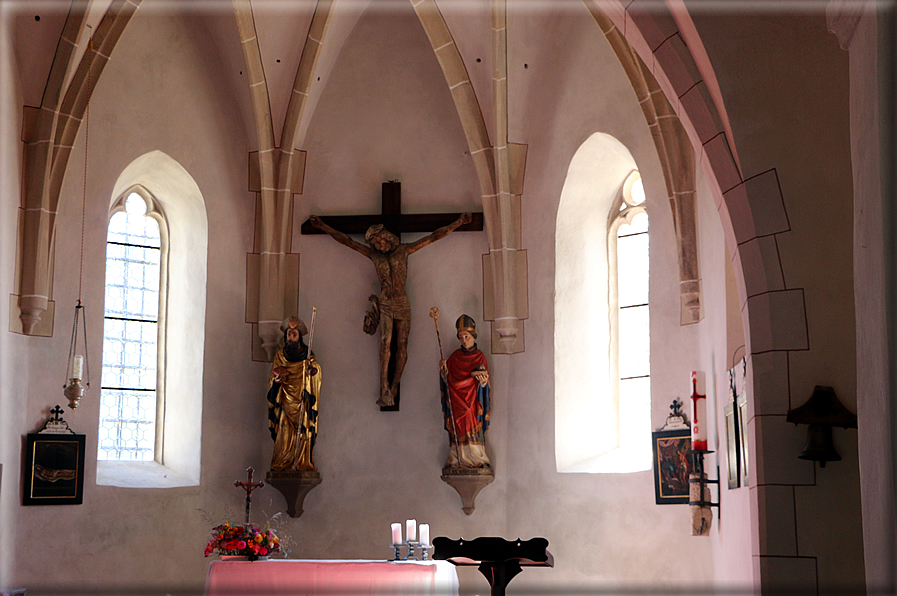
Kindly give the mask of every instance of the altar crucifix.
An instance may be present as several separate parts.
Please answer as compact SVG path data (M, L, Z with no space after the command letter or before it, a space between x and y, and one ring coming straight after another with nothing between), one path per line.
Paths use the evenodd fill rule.
M251 494L253 490L264 487L264 482L254 482L252 481L254 470L251 466L247 470L248 478L246 482L238 481L234 481L234 486L242 488L246 491L245 520L246 525L250 525Z
M311 216L301 227L302 234L327 233L337 241L367 257L373 262L381 287L381 296L371 296L372 310L365 316L365 331L372 335L379 324L381 333L379 397L377 403L382 411L399 411L399 384L407 358L407 349L410 326L410 304L405 289L407 274L407 259L409 255L457 230L480 231L484 228L482 213L401 214L400 182L384 182L382 188L382 207L380 215L340 216ZM430 232L430 234L414 242L402 244L400 238L401 233ZM367 246L350 238L347 234L365 234Z

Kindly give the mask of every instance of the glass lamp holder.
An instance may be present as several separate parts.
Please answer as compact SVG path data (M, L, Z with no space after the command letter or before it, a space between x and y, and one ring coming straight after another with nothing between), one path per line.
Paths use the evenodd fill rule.
M79 402L90 385L89 376L89 366L87 352L86 318L84 314L84 307L79 299L75 309L70 348L67 361L67 380L63 385L63 394L69 401L69 407L73 409L77 408ZM83 356L77 353L79 345L78 338L79 326L81 331L84 352ZM74 366L76 356L82 356L82 367L76 373ZM85 383L81 384L83 379Z

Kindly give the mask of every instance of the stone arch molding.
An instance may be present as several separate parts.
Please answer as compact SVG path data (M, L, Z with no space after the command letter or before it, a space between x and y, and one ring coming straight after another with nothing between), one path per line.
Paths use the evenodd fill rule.
M493 138L490 143L487 125L463 60L435 0L410 0L431 44L453 98L479 180L489 251L483 258L484 318L492 322L492 352L510 354L524 351L524 321L528 316L526 252L523 248L521 229L521 207L527 146L508 142L508 97L507 0L491 0L492 13L492 122Z
M10 300L10 330L28 335L52 336L53 322L52 279L56 219L62 183L72 149L92 93L116 45L142 0L113 0L96 27L91 50L78 48L85 38L90 3L73 0L63 28L39 107L24 106L22 139L24 143L22 201L19 215L18 268L15 291Z
M801 523L795 507L790 511L774 506L766 496L767 483L782 486L805 484L805 478L800 473L773 476L757 453L772 453L781 447L778 434L771 424L763 425L764 415L784 415L788 406L786 399L773 406L783 387L787 398L789 351L809 349L803 289L786 287L776 236L791 231L775 169L745 177L740 165L717 79L683 0L620 2L616 0L582 0L593 16L606 18L611 23L604 35L621 37L633 49L670 103L710 181L736 277L745 330L748 367L748 430L752 461L756 462L756 490L751 491L752 518L761 526L751 539L756 585L772 585L802 568L799 557L784 557L775 552L776 545L762 539L782 520L795 520L796 535L801 532Z
M319 64L328 43L331 50L342 42L338 33L332 41L327 35L333 23L336 0L317 0L290 95L279 148L275 143L268 90L250 0L233 0L253 103L259 150L250 156L250 189L259 195L254 252L247 256L247 321L252 324L256 339L253 359L270 359L278 343L280 321L298 309L299 258L291 252L292 222L292 195L301 193L305 167L305 153L299 150L313 99ZM508 143L506 0L492 0L494 140L490 141L486 123L465 66L446 23L435 0L410 0L431 44L453 98L479 180L490 252L483 257L485 319L492 321L492 352L513 353L524 351L523 320L528 317L526 252L522 248L520 228L520 207L526 146Z

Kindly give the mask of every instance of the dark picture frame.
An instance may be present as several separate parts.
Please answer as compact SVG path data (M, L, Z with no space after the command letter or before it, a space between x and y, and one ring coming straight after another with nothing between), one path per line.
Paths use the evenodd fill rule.
M745 388L746 378L746 360L743 358L728 371L729 383L729 402L725 407L727 450L727 463L728 489L734 489L749 486L749 464L746 422L747 418L747 400Z
M672 430L652 431L652 441L654 468L655 500L657 504L687 504L689 500L689 476L692 470L691 459L689 455L691 448L691 432L689 428Z
M741 486L746 487L750 485L748 440L746 424L747 416L747 395L743 393L737 396L736 405L738 416L737 421L738 425L739 449L740 459L739 463L740 469Z
M740 447L739 424L739 414L734 399L731 403L727 404L724 409L726 424L727 468L728 489L735 489L740 487L741 453Z
M24 454L24 472L23 505L54 505L83 504L85 444L86 434L29 433L26 438Z

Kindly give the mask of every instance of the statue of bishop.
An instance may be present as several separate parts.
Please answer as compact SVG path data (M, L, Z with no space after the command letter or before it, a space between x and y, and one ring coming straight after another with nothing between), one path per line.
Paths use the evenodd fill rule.
M492 468L485 449L485 433L488 428L491 408L489 374L485 355L476 346L476 322L466 314L462 314L456 322L457 338L462 346L450 355L448 359L440 361L441 376L440 385L445 427L449 434L450 450L444 468Z
M297 317L290 317L280 326L284 333L284 345L275 355L269 379L267 398L268 402L269 427L274 443L271 470L276 471L316 471L313 454L317 431L317 419L322 375L320 366L303 340L303 336L308 334L306 325Z

